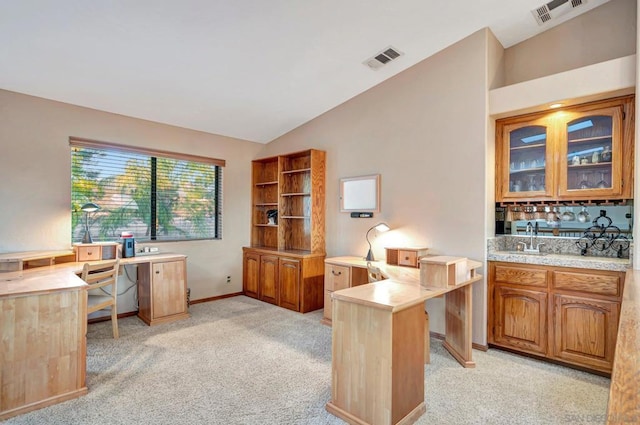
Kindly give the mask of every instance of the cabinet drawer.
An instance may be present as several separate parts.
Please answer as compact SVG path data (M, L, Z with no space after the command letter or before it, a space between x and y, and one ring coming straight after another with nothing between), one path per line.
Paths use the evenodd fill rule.
M325 264L325 289L332 291L337 290L348 288L350 285L350 267L330 264Z
M621 293L621 286L622 282L619 274L584 273L576 272L553 271L553 285L554 289L558 289L585 292L599 295L614 296L618 297Z
M101 248L100 246L80 246L77 248L78 256L78 262L87 261L94 261L102 259Z
M0 272L7 272L18 271L22 269L22 261L15 259L16 260L10 259L12 260L0 260Z
M546 270L523 267L518 266L518 267L505 266L497 265L495 268L495 282L514 284L530 286L545 287L547 286L547 274Z
M398 265L414 267L418 267L417 258L417 252L413 251L399 250L398 253Z

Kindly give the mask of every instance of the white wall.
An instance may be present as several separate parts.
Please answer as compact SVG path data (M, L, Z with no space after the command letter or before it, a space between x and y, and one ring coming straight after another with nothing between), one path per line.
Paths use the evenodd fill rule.
M376 258L385 260L384 246L428 246L431 254L459 255L482 261L485 257L486 190L487 80L487 60L486 55L489 31L482 30L291 132L268 144L260 155L265 156L313 147L327 151L327 213L326 228L327 256L348 255L365 255L368 249L365 239L366 230L379 221L386 221L394 230L372 238ZM381 212L371 219L355 219L339 211L339 178L381 173L382 184ZM474 287L474 342L486 343L486 309L484 281ZM443 333L443 300L428 301L432 331Z
M242 246L249 244L250 216L250 161L263 145L112 114L0 90L0 252L10 252L46 249L69 249L71 245L70 155L69 140L70 136L225 159L227 164L224 170L223 240L155 243L162 251L183 253L188 256L188 285L191 289L191 298L195 300L242 291ZM123 302L121 312L125 311L132 302ZM225 280L228 275L233 278L229 285Z
M505 58L506 84L508 85L541 77L634 54L636 50L636 0L615 0L606 3L545 32L506 49Z

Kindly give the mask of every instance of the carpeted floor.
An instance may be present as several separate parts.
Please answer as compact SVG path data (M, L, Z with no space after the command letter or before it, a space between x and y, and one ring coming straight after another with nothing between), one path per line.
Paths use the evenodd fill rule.
M89 325L87 341L87 383L90 391L86 396L9 419L6 424L343 424L323 408L330 397L331 373L331 329L321 324L322 311L302 315L245 297L241 296L190 306L191 319L149 328L134 316L120 320L120 340L112 340L110 322ZM431 364L425 366L426 411L417 424L604 424L610 379L494 350L484 352L473 350L476 369L464 369L443 349L439 340L432 339Z

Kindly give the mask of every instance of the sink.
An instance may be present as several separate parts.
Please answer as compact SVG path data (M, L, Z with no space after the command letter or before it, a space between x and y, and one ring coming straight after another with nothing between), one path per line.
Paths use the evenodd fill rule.
M544 256L548 254L547 252L535 252L517 251L507 251L508 254L526 255L539 256Z

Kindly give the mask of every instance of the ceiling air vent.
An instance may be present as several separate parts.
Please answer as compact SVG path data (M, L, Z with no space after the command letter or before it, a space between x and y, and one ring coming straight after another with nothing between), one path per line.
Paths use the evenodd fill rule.
M584 4L588 1L586 0L552 0L552 1L541 6L531 11L538 24L542 25L553 19L563 15Z
M384 65L397 58L404 54L394 47L389 46L378 53L372 57L364 61L363 64L374 70L376 70L380 68Z

